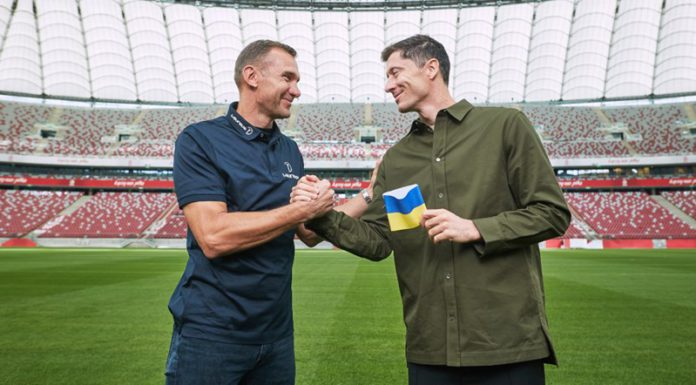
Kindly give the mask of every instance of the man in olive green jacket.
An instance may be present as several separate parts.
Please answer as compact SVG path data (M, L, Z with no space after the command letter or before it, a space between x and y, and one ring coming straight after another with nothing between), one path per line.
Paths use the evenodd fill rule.
M335 211L307 223L308 227L343 249L372 260L381 260L394 253L407 333L406 350L410 385L475 384L544 384L543 362L557 363L547 325L538 242L563 234L569 224L570 215L541 142L526 117L517 110L493 107L485 108L474 107L466 101L455 102L447 89L449 62L444 46L428 36L416 35L386 48L382 54L387 76L385 90L393 95L400 112L416 111L420 116L413 124L409 133L385 154L374 187L374 198L360 221ZM420 227L402 231L390 231L381 193L412 184L419 184L427 205ZM303 179L293 194L310 196L315 187Z

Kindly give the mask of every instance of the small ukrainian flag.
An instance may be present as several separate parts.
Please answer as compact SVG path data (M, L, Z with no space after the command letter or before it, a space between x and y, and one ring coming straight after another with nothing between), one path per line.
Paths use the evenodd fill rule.
M422 217L422 215L426 208L419 186L417 184L413 184L383 193L383 198L386 208L389 223L392 231L399 231L418 227Z

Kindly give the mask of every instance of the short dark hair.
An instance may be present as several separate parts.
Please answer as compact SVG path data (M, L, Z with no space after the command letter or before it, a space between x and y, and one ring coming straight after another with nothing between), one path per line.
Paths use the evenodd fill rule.
M442 44L428 35L422 35L418 34L395 43L388 46L382 51L381 56L382 61L386 62L391 55L396 52L400 52L402 58L412 60L418 67L422 67L430 59L434 58L439 61L441 74L446 85L448 85L449 80L450 62L447 52Z
M273 48L278 48L288 53L293 57L296 57L297 53L295 49L287 45L277 41L269 40L257 40L247 45L239 54L236 60L235 65L234 80L238 87L242 84L242 71L245 66L252 64L258 64Z

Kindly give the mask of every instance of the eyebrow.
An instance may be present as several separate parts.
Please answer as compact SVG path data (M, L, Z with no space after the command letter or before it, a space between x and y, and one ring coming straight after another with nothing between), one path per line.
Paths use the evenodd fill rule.
M282 74L282 76L286 76L293 79L297 79L299 83L300 75L292 71L284 71Z
M404 68L405 67L399 66L395 66L388 68L386 72L387 75L391 73L395 70L400 70Z

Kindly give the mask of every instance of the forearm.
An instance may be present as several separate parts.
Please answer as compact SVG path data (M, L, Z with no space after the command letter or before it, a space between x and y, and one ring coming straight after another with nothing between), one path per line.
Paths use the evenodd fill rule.
M342 212L351 217L356 218L361 216L367 210L367 204L364 198L358 195L349 200L340 206L336 207L334 211ZM323 239L313 231L301 224L297 228L297 234L301 241L310 247L313 247L320 243Z
M342 249L364 258L377 261L385 258L389 256L392 250L391 246L388 239L388 235L384 233L376 223L369 223L360 219L352 218L335 210L322 217L307 222L306 226L323 238L329 241Z
M368 206L363 197L359 195L355 196L343 204L339 206L334 209L335 211L342 212L351 217L356 218L360 217L366 211Z
M206 219L207 224L201 234L194 234L206 255L210 258L214 258L242 251L272 240L287 231L297 226L308 218L304 211L298 207L302 203L296 203L268 211L254 212L219 212Z
M562 235L570 224L570 212L565 204L553 203L536 203L522 209L500 213L493 217L474 219L474 224L479 231L483 241L476 249L482 254L489 254L525 246L536 243Z

